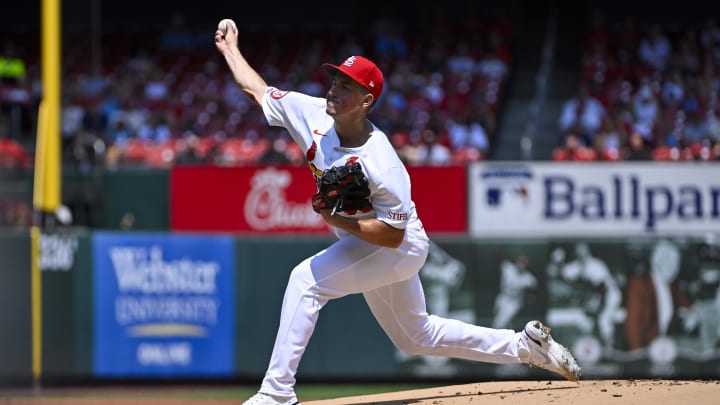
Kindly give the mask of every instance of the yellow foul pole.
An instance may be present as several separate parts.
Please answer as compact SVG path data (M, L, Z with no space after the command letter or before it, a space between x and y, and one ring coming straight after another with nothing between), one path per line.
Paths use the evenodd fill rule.
M40 266L40 245L41 231L45 226L45 218L54 213L60 203L61 168L60 163L60 131L61 57L60 0L41 0L41 36L42 98L38 113L37 133L34 172L33 203L35 214L31 234L31 256L32 338L32 371L34 382L39 383L42 372L42 276Z

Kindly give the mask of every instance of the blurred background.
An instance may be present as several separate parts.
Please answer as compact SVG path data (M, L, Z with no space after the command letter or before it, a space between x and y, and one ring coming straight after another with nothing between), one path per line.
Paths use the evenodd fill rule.
M6 4L0 16L0 320L0 384L186 379L260 381L277 327L277 314L287 276L295 264L332 241L325 225L309 208L313 185L305 167L305 156L283 128L269 127L260 111L238 89L212 41L218 20L232 17L239 27L239 49L271 86L323 97L330 81L320 65L360 53L375 61L385 74L385 90L369 118L385 131L413 177L413 198L435 245L423 271L429 312L494 327L519 329L532 316L554 325L554 337L572 348L586 376L703 378L720 376L720 24L720 5L701 2L541 1L444 1L421 5L413 2L348 1L323 4L289 2L213 5L185 1L65 0L60 5L60 73L59 150L60 202L43 224L35 257L30 227L39 225L33 199L39 106L44 91L40 1ZM348 297L328 305L301 366L299 378L325 380L532 378L543 375L532 369L397 354L358 297ZM39 273L30 271L37 256Z

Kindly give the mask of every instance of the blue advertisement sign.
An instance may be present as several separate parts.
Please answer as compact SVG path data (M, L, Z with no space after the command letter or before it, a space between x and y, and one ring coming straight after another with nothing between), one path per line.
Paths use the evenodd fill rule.
M234 243L230 236L203 235L109 233L94 233L93 242L94 303L94 369L97 376L112 377L145 376L228 376L234 373L234 335L235 331L234 298Z

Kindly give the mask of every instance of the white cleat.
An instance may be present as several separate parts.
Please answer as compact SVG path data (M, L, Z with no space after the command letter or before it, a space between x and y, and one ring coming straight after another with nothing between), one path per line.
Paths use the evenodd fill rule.
M298 401L296 396L288 397L280 397L274 396L267 394L258 392L243 403L243 405L300 405Z
M580 369L575 359L568 349L554 341L550 334L550 328L544 325L539 321L535 320L527 323L521 335L521 338L529 350L529 352L523 348L520 349L520 358L531 366L542 368L559 374L571 381L577 382L580 377Z

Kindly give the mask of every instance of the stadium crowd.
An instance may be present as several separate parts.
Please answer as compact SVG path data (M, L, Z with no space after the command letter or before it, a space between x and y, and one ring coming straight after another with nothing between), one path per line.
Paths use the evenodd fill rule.
M171 29L163 32L121 30L102 33L102 60L87 53L93 47L85 33L64 33L61 128L65 161L84 167L134 165L165 166L175 164L207 163L229 165L264 163L304 164L304 156L283 128L269 128L259 108L252 108L224 68L211 40L212 32L189 29L178 16ZM409 32L406 26L385 20L376 22L371 30L357 35L340 29L335 33L276 29L271 31L250 29L240 35L247 56L271 85L324 97L330 79L321 68L322 62L343 60L347 55L362 54L374 59L386 74L386 90L371 115L374 121L387 132L401 157L410 165L435 165L458 164L485 159L492 149L496 132L496 121L508 77L508 67L511 62L510 23L503 19L467 18L460 25L438 14L427 30ZM6 54L22 45L28 73L3 87L25 95L21 103L33 105L40 97L38 48L10 41L5 48ZM1 125L2 141L24 146L26 156L13 162L29 166L32 135L12 134L11 125ZM18 102L2 97L4 104Z
M581 56L581 79L576 96L566 101L558 121L561 139L553 154L553 159L559 161L571 160L580 161L653 160L659 161L720 160L720 104L717 99L720 89L720 29L715 16L708 16L702 25L641 23L633 19L609 23L599 13L584 33L584 46Z
M187 27L178 15L169 30L158 32L147 29L106 30L101 34L102 54L85 32L63 32L61 130L64 162L82 167L165 166L176 164L203 164L234 165L276 163L303 164L304 156L283 128L268 127L258 108L252 108L226 71L208 36L208 30ZM323 61L339 61L351 54L363 54L375 60L386 74L386 90L370 117L387 132L402 159L410 165L449 165L491 159L512 65L512 23L501 15L490 18L469 17L458 21L439 14L421 30L389 20L380 20L362 34L338 27L297 30L279 26L272 30L249 27L241 36L247 56L271 85L323 97L329 79L320 66ZM720 28L713 16L696 25L643 23L631 18L620 22L603 20L600 14L585 30L581 61L581 79L575 96L567 100L557 121L560 135L552 156L555 161L679 160L720 160ZM31 35L9 32L0 51L0 167L31 167L34 147L34 119L41 93L39 40Z

